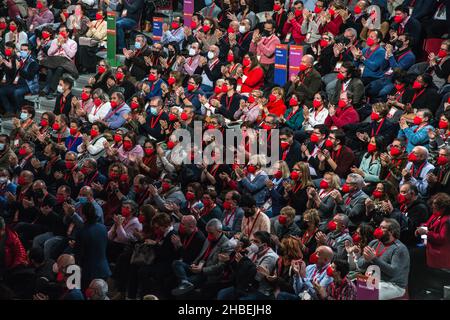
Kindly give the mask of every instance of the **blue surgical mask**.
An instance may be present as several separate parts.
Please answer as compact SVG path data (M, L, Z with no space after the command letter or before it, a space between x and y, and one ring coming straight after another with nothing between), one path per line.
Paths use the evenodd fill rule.
M26 59L28 56L28 52L26 51L20 51L20 56L22 59Z
M151 106L150 111L152 115L157 115L158 113L157 108L153 107L152 108Z
M28 113L23 112L20 114L20 118L23 122L24 121L28 119Z
M4 143L0 143L0 151L3 151L5 148L5 144Z
M141 43L139 42L135 42L135 45L134 45L136 49L141 49Z
M212 4L212 0L206 0L204 1L206 6L210 6Z
M87 197L80 196L79 198L78 196L78 199L80 204L84 204L88 203L88 201Z

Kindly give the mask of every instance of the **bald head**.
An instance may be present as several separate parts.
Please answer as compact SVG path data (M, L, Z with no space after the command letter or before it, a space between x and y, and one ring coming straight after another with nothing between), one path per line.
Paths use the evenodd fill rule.
M66 266L74 265L75 263L75 259L73 255L65 254L63 254L59 256L56 262L58 272L64 272L64 270L68 267Z
M34 175L31 171L25 170L20 173L21 178L22 176L27 185L32 183L34 179Z
M417 146L413 148L412 153L414 153L420 161L427 160L428 156L428 152L427 148L426 148L422 146Z
M301 62L306 65L310 67L312 67L314 63L314 58L313 56L308 54L309 55L304 55L302 58Z
M41 189L45 189L46 187L46 185L44 181L42 180L36 180L33 184L33 188L34 190Z
M321 246L316 250L318 258L317 265L319 267L323 267L332 261L334 255L333 251L330 247L326 246Z
M183 216L181 220L181 224L182 224L186 233L187 234L191 234L196 230L196 226L197 222L194 216L192 215L185 215L187 216Z
M81 196L87 197L89 199L93 199L93 190L92 188L88 186L85 186L81 188L79 194Z

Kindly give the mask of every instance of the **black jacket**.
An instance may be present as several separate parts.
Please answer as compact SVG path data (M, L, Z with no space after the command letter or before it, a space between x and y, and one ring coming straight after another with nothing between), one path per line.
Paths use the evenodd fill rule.
M285 160L290 170L292 170L293 166L298 162L301 161L301 147L300 143L296 140L294 140L292 145L291 145L289 150L286 156ZM282 156L283 152L284 151L280 149L280 157Z
M150 47L146 45L143 49L135 51L135 55L131 59L127 59L125 60L125 64L129 69L132 76L139 81L143 79L148 76L150 68L151 67L147 66L144 58L146 56L150 56L152 53Z

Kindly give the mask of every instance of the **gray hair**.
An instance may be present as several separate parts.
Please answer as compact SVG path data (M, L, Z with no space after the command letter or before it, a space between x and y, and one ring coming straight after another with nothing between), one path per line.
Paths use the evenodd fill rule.
M102 90L101 88L96 88L92 93L92 95L96 95L98 97L103 101L107 102L111 99L109 99L109 95Z
M349 217L346 215L342 213L336 214L337 218L338 217L342 220L342 224L346 227L348 226L349 222Z
M136 39L141 38L145 45L147 42L147 38L143 35L138 35L134 38Z
M387 223L388 223L388 231L392 233L395 238L398 239L400 238L401 228L399 223L397 220L389 218L385 218L383 221Z
M213 218L215 219L211 219L206 225L206 228L213 228L217 230L218 231L222 231L222 227L223 227L222 223L219 219Z
M415 146L413 150L415 149L419 151L420 152L425 154L425 159L428 159L429 155L429 152L427 148L423 146Z
M348 28L343 32L346 33L344 32L349 32L353 34L351 35L356 37L357 35L357 30L353 28Z
M158 107L162 107L163 105L163 101L161 97L160 96L156 96L154 97L153 97L149 100L153 101L151 102L156 101L158 106Z
M358 188L358 189L362 189L364 185L364 178L360 175L356 173L350 173L348 176L349 179L350 177L351 183L355 184Z
M109 290L107 282L102 279L93 279L91 282L89 287L94 290L94 299L92 300L105 300L107 297L108 290Z
M314 60L315 62L314 56L313 56L309 54L305 55L304 57L308 58L311 64L314 64Z

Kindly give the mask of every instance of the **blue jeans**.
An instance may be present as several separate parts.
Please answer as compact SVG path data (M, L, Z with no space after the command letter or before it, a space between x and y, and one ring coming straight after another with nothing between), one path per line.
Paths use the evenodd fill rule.
M191 265L179 260L175 260L172 264L172 268L176 277L177 277L180 283L183 281L188 281L195 285L197 287L206 281L206 277L202 274L198 274L192 275L190 271L189 272L190 266Z
M234 287L229 287L222 289L218 292L217 296L217 300L234 300L237 298L236 295L236 291Z
M366 91L368 96L372 98L377 98L386 99L388 94L391 92L394 87L394 85L392 82L392 78L390 77L385 77L374 81L369 84Z
M44 252L44 256L46 260L49 259L56 259L65 248L67 245L67 241L65 237L61 236L56 236L51 232L47 232L42 234L35 237L33 241L33 247L39 247L43 248Z
M126 17L122 17L118 19L116 23L117 39L117 49L121 51L126 47L125 39L125 35L124 31L133 29L137 26L137 22L134 20Z
M280 292L277 297L277 300L290 300L294 301L296 300L300 300L299 296L297 295L286 292Z
M18 109L20 107L24 104L24 98L25 94L29 93L30 91L27 85L14 85L10 84L12 85L8 85L0 87L0 103L3 107L6 112L10 112L15 113Z

